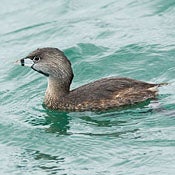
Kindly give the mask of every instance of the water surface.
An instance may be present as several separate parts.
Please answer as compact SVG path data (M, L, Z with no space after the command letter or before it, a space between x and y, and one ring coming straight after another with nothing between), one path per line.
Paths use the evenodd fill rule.
M126 175L130 174L139 175L175 175L175 126L175 96L174 92L175 82L175 21L175 0L144 0L140 1L130 0L117 1L111 0L89 1L71 0L56 0L48 1L40 0L36 1L32 0L1 0L0 21L0 39L1 43L0 52L1 63L0 68L0 174L29 174L90 175ZM72 88L76 87L103 77L114 76L123 76L156 83L166 82L171 83L167 86L162 87L157 100L147 104L123 110L110 111L105 113L83 112L66 113L49 111L42 106L43 97L47 83L46 78L28 68L20 67L12 64L18 59L23 57L35 48L47 46L56 47L64 51L71 61L75 75Z

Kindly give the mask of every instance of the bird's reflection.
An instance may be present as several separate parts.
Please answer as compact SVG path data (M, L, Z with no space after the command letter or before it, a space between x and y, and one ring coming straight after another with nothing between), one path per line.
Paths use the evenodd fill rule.
M50 126L46 130L46 132L53 133L57 133L61 135L70 135L70 133L68 131L70 127L69 124L70 117L68 116L66 112L62 112L52 111L46 110L47 116L45 116L45 124Z
M55 111L45 110L45 125L50 126L46 128L46 132L51 133L56 133L59 135L71 135L75 132L81 134L82 130L81 132L78 131L82 129L76 128L71 128L72 123L78 123L82 126L84 126L85 132L82 132L86 135L86 129L85 128L91 127L97 127L97 131L102 130L100 129L105 128L108 130L113 133L113 131L109 128L119 127L123 127L128 125L133 122L138 122L147 113L152 113L153 109L147 106L141 107L135 106L135 108L130 108L123 110L110 111L102 112L71 112L73 113ZM129 132L133 132L137 131L137 128L133 127L135 128L130 131L126 131ZM94 133L91 133L91 134L87 133L88 134L90 135Z

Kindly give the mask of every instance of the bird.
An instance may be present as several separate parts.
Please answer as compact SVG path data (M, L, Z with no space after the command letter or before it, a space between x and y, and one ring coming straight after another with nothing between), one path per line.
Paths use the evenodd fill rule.
M46 91L45 90L44 104L47 108L52 110L67 111L101 111L113 109L117 109L122 107L129 106L149 100L156 98L159 86L164 85L162 84L150 83L125 77L108 77L104 78L88 83L77 88L71 90L70 87L74 76L70 61L65 55L62 51L57 48L49 47L42 48L38 48L30 53L25 57L16 62L22 66L26 66L30 67L35 71L39 73L44 75L48 79L48 83Z

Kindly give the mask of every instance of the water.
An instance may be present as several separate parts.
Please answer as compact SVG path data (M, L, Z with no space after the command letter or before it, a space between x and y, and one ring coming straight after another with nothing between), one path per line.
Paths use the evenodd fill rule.
M21 175L31 174L88 175L126 175L130 174L139 175L175 175L175 169L175 105L175 96L174 92L175 82L175 21L175 0L169 0L139 0L125 0L121 1L107 0L96 1L92 0L84 1L76 0L55 0L49 1L35 0L1 0L0 21L0 56L1 60L0 69L0 174L4 175L8 174ZM100 78L110 76L124 76L155 83L166 82L171 83L167 86L160 88L158 100L144 106L102 113L86 112L68 113L54 112L47 110L42 106L42 102L47 82L43 76L27 68L17 66L12 64L18 59L23 57L35 48L47 46L57 47L64 51L71 61L73 66L75 76L72 86L74 88Z

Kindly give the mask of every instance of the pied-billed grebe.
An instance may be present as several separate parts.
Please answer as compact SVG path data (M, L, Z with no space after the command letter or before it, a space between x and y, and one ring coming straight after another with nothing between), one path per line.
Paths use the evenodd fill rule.
M48 108L56 110L77 111L100 110L105 110L113 108L116 108L137 103L142 102L148 99L152 99L156 97L157 88L160 84L151 84L144 82L135 80L128 78L120 78L116 77L106 78L101 79L82 86L73 90L70 90L70 86L73 78L73 73L70 62L64 54L63 52L56 48L41 48L34 51L24 58L19 61L22 66L29 66L34 70L48 77L48 86L45 95L44 103Z

